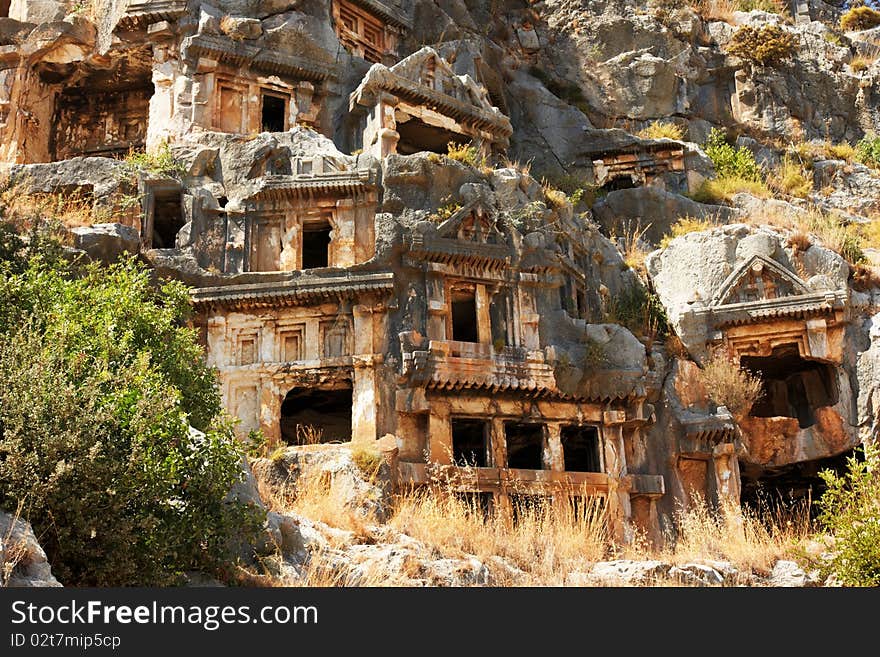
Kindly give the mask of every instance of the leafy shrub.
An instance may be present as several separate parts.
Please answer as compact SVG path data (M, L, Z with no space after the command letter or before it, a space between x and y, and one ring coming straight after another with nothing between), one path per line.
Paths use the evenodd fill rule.
M241 446L234 438L231 422L222 416L213 371L206 367L194 330L183 326L189 307L188 291L178 282L154 289L147 270L133 261L106 269L91 264L75 276L38 255L20 273L0 277L0 377L5 382L0 393L0 505L13 508L21 501L58 577L66 584L99 586L172 584L185 569L218 570L259 527L261 519L252 509L225 499L232 485L240 479Z
M634 335L651 339L663 339L669 331L669 324L665 309L657 295L651 292L641 283L632 283L610 299L606 311L606 320L611 323L617 323L629 329Z
M638 136L645 139L663 139L682 140L685 136L685 131L683 127L673 123L658 121L653 122L638 133Z
M748 26L740 27L734 34L727 46L728 53L764 66L778 65L792 55L795 49L796 41L795 37L792 33L777 25L766 25L759 28Z
M880 12L864 5L859 7L853 7L843 14L840 20L840 28L844 31L860 31L870 29L880 25Z
M856 159L866 165L875 168L880 168L880 136L870 133L862 138L856 145Z
M736 415L745 415L761 395L763 386L760 378L742 369L737 362L722 354L717 354L707 362L701 372L701 379L710 398L719 405L727 407L730 412Z
M851 455L847 460L847 470L842 476L829 469L819 473L827 488L817 502L820 512L817 522L834 537L834 544L829 561L822 564L825 575L833 573L842 584L852 586L880 586L880 448L874 443L865 443L862 448L863 460Z
M736 178L752 181L758 181L761 177L761 169L750 150L744 146L736 148L729 144L722 130L713 127L704 145L704 149L707 155L712 161L715 168L717 177Z
M131 149L125 158L125 162L130 168L147 171L153 175L167 177L178 177L186 172L185 166L174 158L169 142L164 142L153 152L137 152Z

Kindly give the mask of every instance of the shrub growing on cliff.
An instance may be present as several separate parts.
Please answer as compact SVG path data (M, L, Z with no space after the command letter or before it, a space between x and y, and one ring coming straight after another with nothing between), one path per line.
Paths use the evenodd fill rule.
M880 168L880 136L872 133L862 138L856 145L856 151L855 155L856 159L867 166L875 168Z
M766 25L759 28L750 26L743 26L736 31L727 46L728 53L763 66L772 66L780 64L794 53L796 42L795 36L790 32L777 25Z
M840 20L840 28L844 31L860 31L870 29L880 25L880 12L864 5L859 7L853 7L843 14Z
M707 362L701 373L701 379L710 398L719 405L726 406L730 412L736 415L745 415L759 398L762 392L762 383L760 378L742 369L739 364L724 355L717 355Z
M718 177L731 178L737 178L745 180L756 181L760 180L761 170L752 152L744 146L737 148L728 143L723 131L713 127L704 145L704 149L707 155L712 161Z
M846 473L839 475L830 469L819 473L827 488L817 503L820 513L817 519L820 525L834 537L834 544L829 561L822 565L827 574L833 573L842 584L853 586L880 586L880 446L867 442L863 447L864 460L854 456L848 457Z
M245 537L258 526L259 518L243 505L223 501L239 475L240 449L233 436L230 422L222 418L213 373L205 365L193 330L182 326L190 303L184 286L170 283L157 290L150 285L148 272L133 262L104 269L92 264L73 277L59 263L51 264L38 257L20 274L8 272L0 280L0 420L0 505L12 509L21 500L60 581L74 585L152 585L173 583L182 571L193 568L209 570L229 557L235 546L229 536Z

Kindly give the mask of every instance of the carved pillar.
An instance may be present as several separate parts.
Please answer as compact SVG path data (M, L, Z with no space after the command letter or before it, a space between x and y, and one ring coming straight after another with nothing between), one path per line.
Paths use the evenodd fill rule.
M715 488L717 496L717 503L722 504L728 502L738 505L740 501L741 488L738 461L733 443L722 443L715 446L712 453L714 466L715 480Z
M446 332L446 316L448 312L444 277L441 272L430 271L426 274L427 300L427 336L429 340L444 340L448 339Z
M604 426L603 431L604 454L606 471L609 477L609 487L607 503L609 520L615 541L624 544L630 542L632 538L630 519L632 515L629 492L624 480L627 474L625 455L625 448L621 426Z
M561 425L558 423L546 423L546 435L542 459L544 464L545 469L561 472L565 470L564 457L561 441Z
M352 399L353 403L352 414L352 442L371 442L377 439L377 423L378 401L376 373L373 352L374 326L372 307L365 305L354 305L353 312L354 344L353 349L353 382Z
M452 461L452 439L450 413L448 405L444 402L432 402L428 417L428 449L430 462L437 464L450 465Z
M260 392L259 427L270 444L280 442L281 438L280 416L283 397L283 393L278 388L276 383L265 378L261 383Z
M485 345L491 345L492 341L491 322L489 308L490 303L489 294L486 285L478 284L475 289L475 298L477 321L477 332L479 343Z

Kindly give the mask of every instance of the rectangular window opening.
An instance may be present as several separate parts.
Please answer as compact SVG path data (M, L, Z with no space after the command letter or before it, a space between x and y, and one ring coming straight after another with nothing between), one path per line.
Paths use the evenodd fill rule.
M284 132L286 129L286 115L287 99L283 96L264 92L262 95L261 116L261 121L262 131L267 132Z
M452 341L479 343L475 290L453 290L452 295Z
M484 420L464 419L452 419L452 431L453 461L455 465L465 467L487 467L490 461L489 454L488 425Z
M561 441L563 450L565 470L576 472L601 472L601 466L598 431L597 427L583 426L563 426L561 430Z
M505 433L507 452L507 464L508 468L538 470L543 469L543 461L544 425L535 423L506 422L505 427Z
M323 220L304 224L302 240L303 249L302 254L302 269L324 268L329 266L329 247L331 240L331 227L329 221Z

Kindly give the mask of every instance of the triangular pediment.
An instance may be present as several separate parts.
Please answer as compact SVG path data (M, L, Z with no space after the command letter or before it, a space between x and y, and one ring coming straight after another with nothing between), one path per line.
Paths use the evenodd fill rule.
M720 306L741 303L759 302L792 296L806 294L810 292L805 283L793 272L770 258L760 255L754 255L736 268L728 277L713 299L712 306Z
M390 71L396 75L412 82L423 88L429 89L486 110L493 110L487 90L468 75L456 75L448 61L432 48L426 46L391 67Z
M497 244L503 241L504 235L499 227L497 214L491 206L478 199L466 205L454 213L437 227L438 235L443 238L482 244Z

